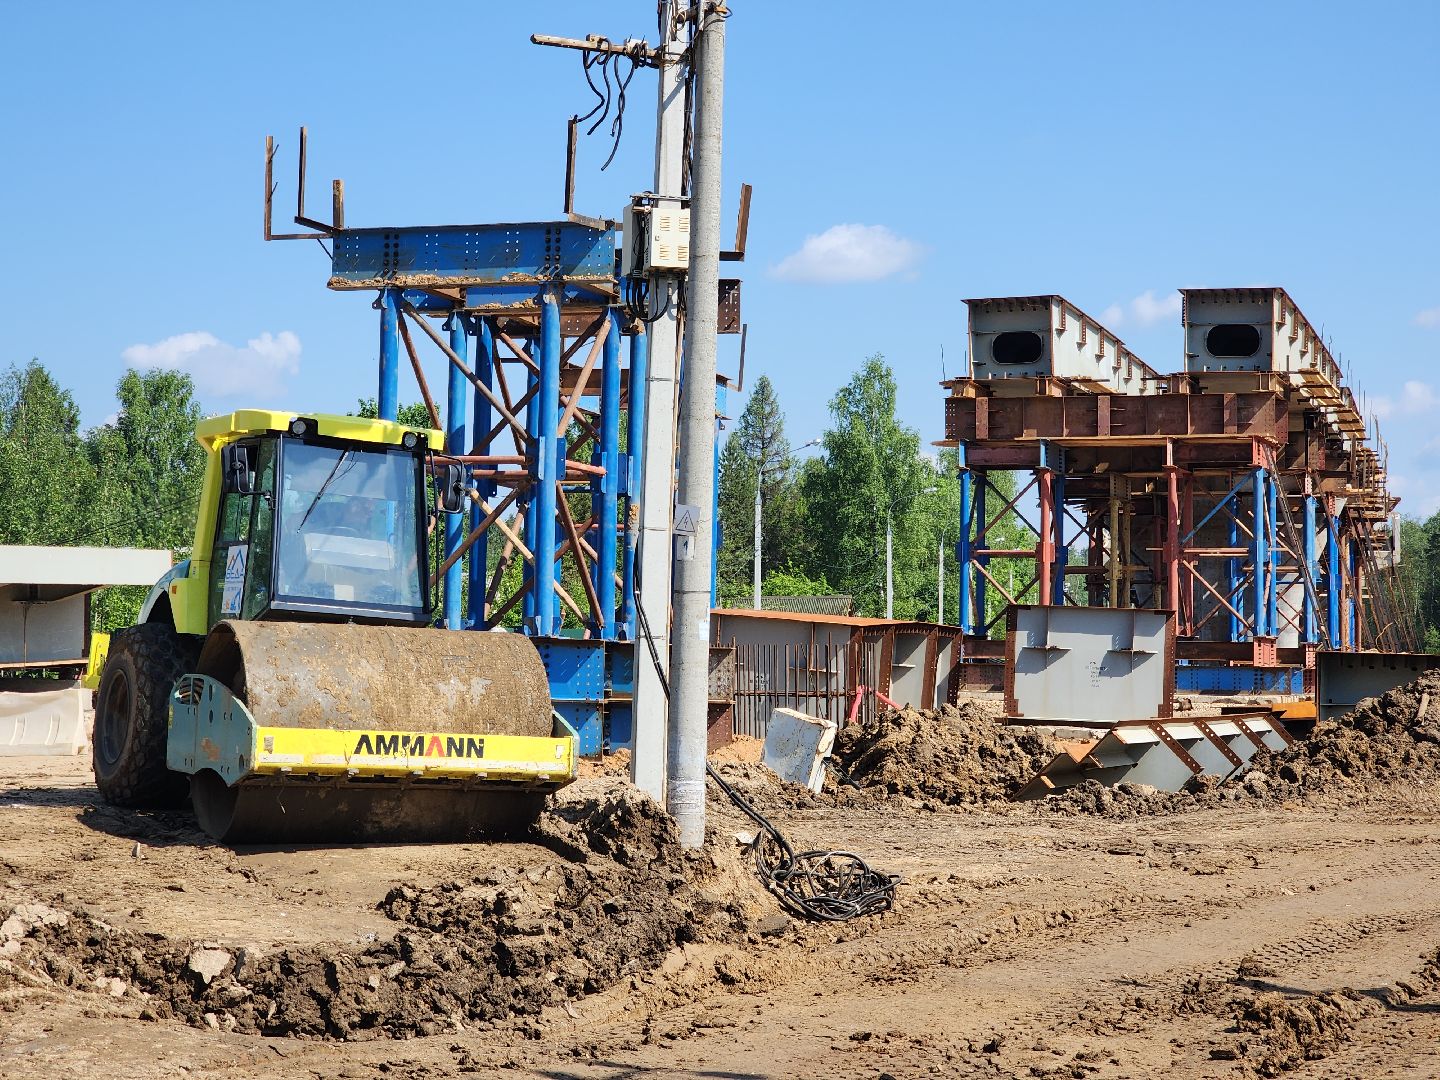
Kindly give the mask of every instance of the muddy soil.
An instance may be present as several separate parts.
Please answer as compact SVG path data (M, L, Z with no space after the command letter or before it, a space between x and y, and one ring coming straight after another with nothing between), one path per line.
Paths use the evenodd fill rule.
M1357 774L1298 797L1194 798L1186 813L1070 814L992 799L965 806L864 788L796 807L776 793L772 816L797 848L845 848L902 877L896 911L842 925L808 925L781 914L741 861L735 835L753 828L734 808L712 799L708 850L686 856L655 807L605 776L574 784L527 843L232 850L212 844L182 815L123 814L98 804L82 760L0 760L0 1077L388 1077L524 1076L593 1080L633 1077L1174 1077L1440 1076L1439 787L1424 769L1389 783ZM1305 769L1346 774L1324 753ZM1424 725L1384 719L1386 737Z
M900 711L878 710L873 718L842 730L837 738L834 759L841 776L856 787L895 795L936 800L946 805L965 805L1007 799L1056 755L1055 741L1044 733L1021 727L1007 727L1001 720L1000 702L972 701L959 706L945 705L937 713L907 708Z

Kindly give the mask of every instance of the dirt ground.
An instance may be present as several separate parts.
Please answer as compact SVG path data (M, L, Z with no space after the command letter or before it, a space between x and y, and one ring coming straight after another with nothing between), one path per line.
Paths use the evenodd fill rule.
M233 851L205 841L184 815L136 815L100 805L83 759L0 759L0 1077L412 1077L502 1075L605 1080L627 1077L1032 1077L1440 1077L1440 787L1431 771L1318 797L1297 790L1231 802L1202 797L1145 814L990 802L957 806L922 792L771 799L767 810L796 847L848 848L903 878L894 912L841 925L808 925L785 917L749 874L734 834L752 829L733 808L711 801L712 845L705 855L679 853L665 819L601 767L569 789L532 843ZM729 768L759 771L747 746Z

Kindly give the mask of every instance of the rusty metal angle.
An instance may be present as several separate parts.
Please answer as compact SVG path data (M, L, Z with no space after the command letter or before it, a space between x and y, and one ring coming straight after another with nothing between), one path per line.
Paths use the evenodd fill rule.
M1163 721L1157 720L1145 721L1145 726L1194 774L1198 775L1203 771L1201 766L1175 738Z
M1213 729L1204 719L1195 718L1190 721L1228 762L1236 769L1242 767L1243 761L1231 748L1228 742Z

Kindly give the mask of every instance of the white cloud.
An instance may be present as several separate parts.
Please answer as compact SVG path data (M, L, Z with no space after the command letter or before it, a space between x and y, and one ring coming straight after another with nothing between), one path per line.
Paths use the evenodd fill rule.
M1433 476L1422 473L1418 475L1404 475L1391 472L1388 481L1388 486L1392 494L1401 498L1399 510L1405 516L1426 519L1440 510L1440 489ZM1402 553L1402 557L1423 557L1412 552Z
M123 350L122 358L127 365L138 368L162 368L183 371L193 376L200 398L247 396L263 398L284 394L288 378L298 373L301 342L293 332L286 330L275 334L267 331L239 346L232 345L205 331L195 331L178 334L152 344L135 344Z
M1394 416L1409 416L1431 413L1440 403L1440 395L1430 384L1417 380L1407 380L1403 386L1402 393L1398 399L1383 395L1379 395L1369 398L1366 404L1368 413L1375 418L1383 419Z
M1424 309L1416 314L1413 321L1416 325L1427 328L1435 328L1440 327L1440 306Z
M1141 327L1149 326L1180 314L1182 307L1181 295L1176 291L1158 298L1153 290L1148 290L1125 303L1117 303L1107 307L1099 319L1108 329L1114 329L1127 321Z
M772 270L773 276L794 281L830 284L879 280L912 268L922 256L922 246L880 225L838 224L817 235L808 235L800 249L783 258Z

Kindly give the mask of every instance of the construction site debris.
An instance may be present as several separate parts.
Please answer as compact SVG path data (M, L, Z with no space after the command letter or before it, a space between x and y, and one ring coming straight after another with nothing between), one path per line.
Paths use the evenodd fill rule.
M622 781L598 778L576 783L537 824L537 839L566 860L540 869L498 868L424 887L402 882L390 889L378 909L399 927L391 938L346 946L290 947L263 956L116 928L85 912L31 903L0 911L0 1001L10 988L92 988L116 980L139 993L150 1019L179 1018L193 1025L276 1036L353 1039L434 1034L521 1017L601 990L623 977L647 972L678 945L748 932L752 916L774 910L749 875L740 873L732 844L714 844L703 853L681 850L673 824L658 805Z
M785 708L777 708L772 711L765 738L762 762L783 779L817 792L822 791L825 775L825 760L832 750L836 735L836 725L831 719L814 717L799 711Z
M959 706L945 705L935 713L908 708L899 711L883 710L842 730L836 740L835 759L844 781L867 791L932 800L949 805L975 804L1007 799L1056 755L1055 740L1041 731L1003 725L998 702L971 701Z

